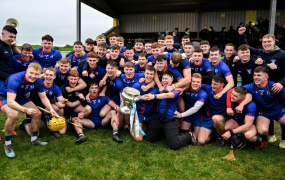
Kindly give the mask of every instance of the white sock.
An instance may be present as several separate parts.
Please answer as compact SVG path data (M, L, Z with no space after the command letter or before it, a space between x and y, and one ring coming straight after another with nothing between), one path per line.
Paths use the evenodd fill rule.
M5 146L7 146L11 144L11 140L7 141L5 141Z
M37 139L37 136L31 136L31 142L32 142Z

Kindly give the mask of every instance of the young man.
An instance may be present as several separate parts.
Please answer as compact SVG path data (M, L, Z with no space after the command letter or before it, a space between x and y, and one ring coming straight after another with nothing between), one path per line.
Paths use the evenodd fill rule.
M161 49L161 45L158 43L153 43L151 47L152 55L148 57L148 63L149 61L148 65L153 66L155 66L156 62L156 59L157 57L160 53Z
M164 52L171 53L176 52L174 51L178 51L173 47L174 42L173 37L174 36L168 35L165 37L165 42L166 48L165 46Z
M191 62L191 73L198 73L202 75L202 83L205 84L211 84L212 77L214 76L214 72L212 68L212 66L208 59L204 59L203 56L203 50L199 49L195 49L193 53L193 58Z
M54 103L51 104L53 109L54 109L59 116L63 116L64 114L64 110L65 104L67 100L63 98L61 89L54 83L54 81L56 77L56 71L54 68L50 67L44 69L44 78L42 82L44 86L44 91L49 101ZM31 101L37 106L39 106L43 108L45 108L41 101L40 100L38 94L33 91L32 90L30 97ZM30 120L28 116L25 123L24 120L20 126L20 128L24 128L26 130L27 134L31 136L32 131L31 131L30 127L31 119ZM64 127L64 128L59 131L53 131L51 132L53 136L57 138L61 138L61 134L65 134L67 126ZM56 98L56 102L53 102L54 98ZM49 110L48 108L45 109Z
M106 39L105 35L102 34L98 36L95 41L96 41L96 45L98 46L95 46L93 47L94 51L94 52L98 52L98 47L99 44L104 43L106 43ZM108 49L108 46L107 47Z
M147 54L143 53L140 53L138 57L138 62L135 66L135 73L144 73L148 64Z
M99 44L98 45L98 49L97 53L99 57L99 60L98 65L102 66L102 67L106 68L107 60L106 56L107 52L108 45L104 42Z
M15 127L18 115L18 110L33 117L31 126L32 132L31 141L31 145L46 145L49 143L41 141L37 138L40 124L41 117L41 113L34 104L28 99L29 93L33 90L37 90L40 98L44 106L49 109L52 115L57 115L57 114L52 107L45 93L43 84L39 78L41 71L41 66L37 63L31 63L28 67L27 71L18 73L12 75L6 80L4 85L0 88L0 92L1 110L7 117L5 125L5 143L4 147L5 153L8 158L14 158L15 154L12 147L11 140L12 135Z
M272 89L275 83L269 80L268 72L269 73L268 67L260 66L255 68L253 77L254 81L250 84L244 86L250 94L251 93L259 111L256 121L256 127L258 135L262 138L260 147L262 148L267 147L268 141L267 136L268 138L268 132L270 121L274 119L281 124L285 126L285 109L280 105L278 101L280 100L284 101L285 91L283 87L279 93L275 93ZM283 139L278 146L283 149L284 144Z
M33 48L30 44L26 43L22 45L21 50L21 54L14 55L12 61L15 73L24 71L28 68L29 64L33 63L39 63L38 61L33 59L34 58L33 53Z
M71 68L74 68L74 70L77 70L78 64L80 62L84 60L86 60L87 56L87 53L84 52L84 48L82 42L78 41L74 42L74 47L73 45L74 53L67 57L71 60Z
M194 49L194 47L192 43L190 42L186 42L185 44L184 42L183 49L180 51L184 51L179 53L181 53L183 57L189 61L192 57Z
M124 61L124 59L121 55L120 57L120 48L117 44L113 44L112 46L111 44L110 51L110 60L112 60L116 62L117 63L117 67L119 67L119 65L120 61Z
M222 94L221 98L216 98L216 94L218 94L222 92L224 87L225 79L223 75L221 74L216 74L218 75L214 75L212 81L211 86L207 84L202 85L202 89L206 91L208 94L208 101L206 105L207 114L203 119L200 125L206 129L204 136L206 140L206 142L205 143L209 141L211 132L214 130L213 124L215 125L214 126L220 122L225 122L226 110L226 104L227 92ZM218 146L222 147L223 145L224 147L224 142L221 136L219 136L218 139Z
M115 34L111 34L109 38L110 44L111 47L113 44L116 44L116 38L119 37Z
M180 148L189 144L189 142L197 141L193 137L191 133L187 133L181 136L179 134L178 125L178 121L174 113L177 109L177 105L179 97L180 91L174 90L170 92L165 92L165 93L150 95L152 94L145 95L147 100L160 99L157 105L156 116L151 123L149 127L147 139L150 142L155 142L161 140L165 137L169 148L173 150L176 150ZM170 86L172 85L173 77L172 73L169 71L163 74L162 81L164 87Z
M0 87L4 84L6 79L12 74L14 73L13 68L12 62L13 54L20 54L20 50L17 47L16 43L15 43L17 32L17 31L13 26L7 25L3 27L1 35L0 44Z
M87 62L85 61L81 61L78 65L78 69L79 73L82 73L82 79L87 83L85 84L89 84L92 82L98 82L103 78L106 73L105 69L99 65L97 65L99 58L98 54L93 51L87 54Z
M33 50L34 59L40 62L41 66L45 68L50 67L55 67L57 61L61 60L62 56L60 52L59 51L52 48L53 44L53 38L49 35L48 34L42 37L42 40L41 45L43 46Z
M88 140L88 137L83 134L83 129L78 127L79 126L92 129L96 127L100 127L105 126L112 124L111 125L113 129L113 135L112 139L118 143L122 143L123 141L119 138L118 133L118 122L115 121L114 118L116 115L116 110L119 110L119 107L114 101L110 100L110 98L106 96L99 96L99 90L100 90L99 86L97 82L92 82L89 89L90 97L89 95L90 100L89 105L92 109L92 111L90 115L90 119L84 118L80 118L76 117L72 118L72 122L76 125L74 125L75 130L79 137L76 141L75 143L79 145L80 144ZM111 110L104 118L102 118L98 115L105 104L107 104L114 108L115 110Z
M134 56L134 60L136 60L137 62L139 54L144 52L144 40L140 38L139 38L135 40L134 51L135 51L134 54L135 52Z
M185 43L189 42L190 44L191 40L190 42L190 37L188 35L184 35L182 38L181 44L183 48L185 44ZM180 51L181 55L183 53L185 53L184 48ZM193 47L194 49L194 46Z
M250 53L250 48L248 45L244 44L238 47L238 55L240 59L236 64L236 70L238 74L240 74L242 81L242 85L244 85L249 84L253 82L253 74L255 67L259 66L256 64L255 63L255 58L252 57Z
M208 96L206 92L205 91L201 89L202 76L198 73L194 73L192 76L191 85L190 83L190 88L185 90L183 93L183 98L187 109L188 110L184 112L180 114L180 113L176 111L175 113L177 118L184 118L180 129L182 134L183 133L188 133L190 129L192 124L193 124L194 128L194 133L196 138L200 144L205 144L209 137L204 135L207 133L207 129L205 127L201 126L201 122L202 118L205 113L205 109L203 108L204 104L206 101Z
M163 53L165 49L165 37L163 36L159 36L157 42L160 46L160 53Z
M143 83L138 82L133 85L133 88L138 89L140 92L140 99L141 100L136 103L139 122L140 128L145 132L147 132L148 127L154 117L155 104L155 100L148 101L146 97L147 94L155 94L159 93L157 86L150 87L147 91L143 91L141 87L146 86L152 82L154 78L155 71L154 67L150 66L147 66L144 75L145 73L145 79ZM132 136L135 140L139 141L143 140L143 135L140 131L139 136L140 137L136 137L135 130L131 128L130 132ZM135 123L134 126L132 127L135 127Z
M238 55L234 54L236 53L235 46L235 45L231 43L227 43L229 44L226 44L224 49L224 53L221 53L221 61L225 62L226 64L229 68L233 76L234 82L236 87L237 85L237 77L236 64L234 60L234 58Z
M135 62L134 57L135 53L134 55L134 50L132 46L130 45L128 45L125 50L124 55L125 59L121 59L120 62L120 67L123 68L125 63L127 62L131 62L135 63L138 61L136 60Z
M220 60L221 57L219 49L220 48L214 47L210 49L209 61L211 62L213 69L214 73L217 74L222 74L226 79L227 84L226 85L223 89L223 90L214 96L218 99L225 93L229 90L234 87L234 83L232 74L228 67L224 62Z
M203 58L209 58L209 51L211 47L209 42L206 40L202 40L200 43L200 49L204 50L203 51Z
M255 102L251 101L246 105L244 107L242 111L242 112L237 113L236 107L238 107L246 97L247 91L244 87L235 87L235 88L229 91L228 93L228 97L230 97L230 100L232 104L232 113L227 114L231 116L230 117L225 123L215 124L215 127L218 132L223 138L223 139L228 140L233 134L244 133L245 138L249 141L252 142L256 142L257 140L257 133L256 128L254 124L254 122L256 115L257 108Z
M79 87L78 90L70 91L71 88L75 88L78 87L79 76L79 75L78 71L74 70L70 70L68 74L68 81L63 85L61 87L63 97L67 99L68 100L65 107L64 112L65 118L69 119L73 117L83 118L84 117L88 117L91 111L91 107L87 105L87 103L85 100L85 93L84 89L85 89L87 85L83 86L79 89Z
M152 42L149 41L145 43L145 53L146 53L148 57L152 55L152 47L151 49L152 45Z
M133 85L134 84L138 82L141 78L144 78L144 74L142 73L135 73L135 64L131 62L127 62L126 64L125 62L124 69L124 73L126 74L121 74L121 77L120 77L123 83L124 88L127 87L132 87Z
M126 48L124 45L124 38L121 36L120 36L116 38L116 43L120 48L120 54L124 55L122 54L125 52Z
M91 38L87 38L85 41L84 48L84 52L88 54L89 52L94 51L94 42ZM69 57L72 53L73 55L74 51L69 52L66 56L67 57Z

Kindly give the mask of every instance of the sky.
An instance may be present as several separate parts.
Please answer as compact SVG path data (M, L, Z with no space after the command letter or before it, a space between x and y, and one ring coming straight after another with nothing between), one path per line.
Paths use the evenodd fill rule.
M16 19L19 23L18 32L16 41L18 46L28 42L33 45L41 44L41 37L49 33L54 39L54 46L63 46L67 44L72 45L76 40L76 0L1 0L0 11L0 28L6 25L7 19L12 18ZM84 44L85 39L90 38L95 39L100 34L110 29L113 25L113 19L110 17L82 3L81 4L81 40Z

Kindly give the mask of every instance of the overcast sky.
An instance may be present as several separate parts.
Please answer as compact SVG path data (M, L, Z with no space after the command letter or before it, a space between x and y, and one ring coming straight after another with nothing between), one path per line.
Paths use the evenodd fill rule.
M21 45L24 43L29 43L33 45L41 43L41 37L46 34L50 34L54 39L54 45L61 46L68 44L72 45L76 39L76 0L1 0L0 9L0 29L6 24L6 20L10 18L14 18L18 20L19 24L17 38L17 44ZM113 19L110 17L82 3L81 4L81 40L84 42L86 38L90 38L95 39L100 34L111 28L113 24Z

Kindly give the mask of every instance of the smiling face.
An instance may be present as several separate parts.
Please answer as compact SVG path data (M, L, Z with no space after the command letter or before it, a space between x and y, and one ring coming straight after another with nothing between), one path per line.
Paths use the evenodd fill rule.
M213 80L212 79L211 86L214 93L218 93L222 91L224 84L224 83L217 82Z
M143 43L139 42L136 42L134 47L136 52L142 52L144 49L144 47Z
M194 46L190 45L184 45L183 48L184 51L187 56L190 57L192 54L194 50Z
M110 77L114 77L116 73L117 69L116 67L112 66L109 64L107 64L106 68L107 76Z
M77 55L81 55L83 52L83 47L84 46L75 44L73 48L75 52L73 52Z
M266 37L262 38L262 43L263 49L266 51L264 52L268 52L273 51L275 43L274 39L270 37L271 38L264 38Z
M173 81L173 77L169 77L171 76L165 74L166 75L163 75L162 80L162 84L165 88L166 87L171 85Z
M235 50L233 46L226 46L224 52L227 59L230 59L233 55L235 52Z
M210 51L209 58L210 62L214 65L218 64L220 60L221 56L219 52L220 51Z
M50 84L52 84L54 80L56 77L56 75L54 71L46 70L44 74L45 83Z
M233 89L231 96L231 101L234 102L239 103L244 99L244 95L242 95L239 93L238 93L234 90Z
M203 54L205 54L209 53L210 47L208 44L202 44L204 45L200 45L200 49L204 50L203 51Z
M167 49L172 49L173 47L174 42L173 39L165 39L165 44Z
M79 77L69 76L68 75L69 86L72 88L76 87L76 86L78 82Z
M99 46L101 47L98 47L98 53L99 57L104 57L106 55L107 51L107 49L103 47Z
M111 45L114 44L116 44L116 37L110 37L110 39L109 40Z
M34 83L39 77L41 73L41 70L36 70L32 67L29 67L26 72L26 80L31 83Z
M203 54L202 52L193 52L193 63L195 66L199 66L202 62Z
M167 61L158 61L156 62L157 70L157 71L162 72L164 71L167 65Z
M50 52L53 45L53 42L51 41L43 40L41 43L42 47L43 45L43 50L46 52Z
M239 56L242 63L247 63L250 59L250 50L248 49L246 50L239 50L238 52L238 56Z
M269 78L267 73L261 71L259 72L254 72L253 79L255 83L258 87L264 87L266 85L268 78Z
M126 59L130 61L134 59L134 50L132 49L127 49L124 54L125 54Z
M152 53L155 59L158 55L159 55L161 50L159 49L161 48L152 48Z
M191 89L194 91L196 91L200 89L201 88L201 84L202 80L201 78L192 77L191 85Z
M66 74L69 70L71 67L72 66L68 63L61 63L60 61L59 66L60 64L59 68L60 72L63 72L61 73Z
M111 59L117 59L120 53L121 52L117 49L111 49L110 52Z
M16 39L16 35L5 30L3 31L1 37L2 35L1 39L2 41L9 45L11 45Z
M144 56L139 56L138 59L139 66L142 68L144 68L148 62L148 59Z
M33 55L33 51L22 50L21 55L22 59L25 61L30 61L32 59Z
M94 44L91 44L85 43L85 48L87 51L91 51L94 46Z
M133 78L133 77L135 73L135 69L132 67L124 67L124 72L126 76L126 78L130 79Z
M99 60L98 58L94 58L88 57L87 60L89 67L92 69L96 67L97 63Z
M152 52L151 45L153 44L149 43L146 43L145 46L145 50L147 53L151 53Z
M150 83L154 78L154 72L155 71L145 70L145 79L146 83Z
M186 42L190 42L190 39L188 38L183 38L181 43L183 47Z

